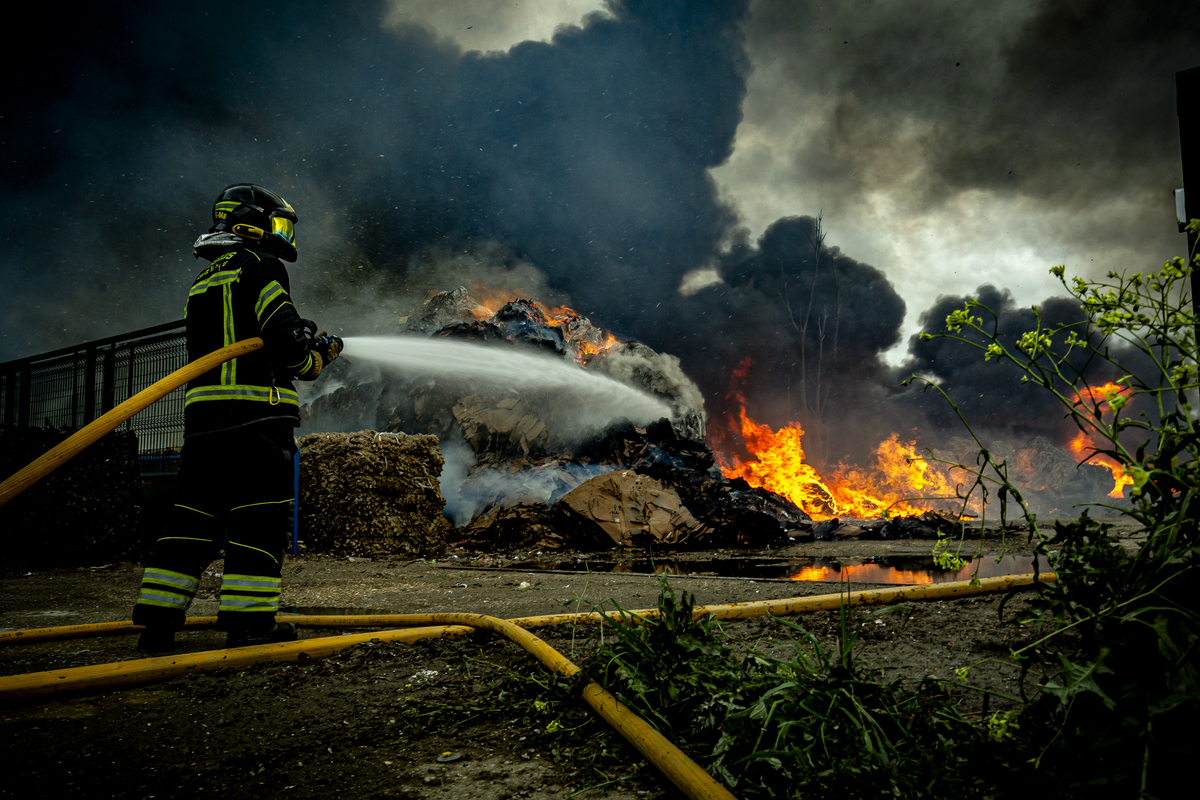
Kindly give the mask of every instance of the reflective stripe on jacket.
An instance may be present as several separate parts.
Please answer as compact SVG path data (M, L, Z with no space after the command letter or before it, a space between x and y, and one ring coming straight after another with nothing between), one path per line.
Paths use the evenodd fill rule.
M289 279L283 264L276 258L246 249L236 249L218 256L198 275L190 290L185 310L189 360L194 360L235 342L256 336L264 339L263 349L228 361L188 383L185 399L185 435L226 429L268 419L289 419L298 424L299 400L291 378L311 368L311 357L303 338L303 324L288 293Z

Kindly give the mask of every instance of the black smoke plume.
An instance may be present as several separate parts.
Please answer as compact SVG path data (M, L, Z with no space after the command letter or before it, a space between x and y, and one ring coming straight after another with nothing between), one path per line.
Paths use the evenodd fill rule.
M1069 421L1063 403L1037 381L1022 382L1023 373L1008 359L985 359L981 350L947 338L914 338L905 369L938 382L985 441L998 438L1017 446L1039 435L1065 448L1080 429ZM1034 308L1017 306L1009 292L987 284L978 288L971 298L982 305L969 310L987 330L995 329L999 341L1012 350L1024 333L1080 323L1086 319L1078 301L1065 297L1047 299ZM961 423L951 406L933 391L907 393L896 402L929 420L925 432L928 442L964 434ZM1071 380L1079 378L1095 388L1120 379L1128 373L1111 363L1079 348L1061 370ZM1119 366L1150 379L1158 370L1148 357L1114 338L1105 342L1095 335L1090 339L1095 347L1108 348ZM949 313L964 309L967 296L942 296L920 317L924 334L942 333ZM1154 420L1156 412L1150 398L1141 395L1123 412L1127 418L1145 410ZM1053 380L1053 387L1071 401L1078 398L1066 381ZM1146 438L1137 431L1129 431L1126 444L1133 449ZM987 344L980 335L965 329L958 335L977 343ZM1054 336L1055 349L1064 353L1065 332Z

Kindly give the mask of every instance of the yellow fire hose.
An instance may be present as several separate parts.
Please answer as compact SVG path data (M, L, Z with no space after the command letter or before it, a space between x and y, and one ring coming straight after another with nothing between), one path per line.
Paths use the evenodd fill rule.
M844 603L851 605L878 605L900 602L961 597L1004 591L1033 582L1033 575L1025 574L980 579L976 584L967 581L855 591L845 594L831 594L695 608L696 617L701 618L711 614L721 620L734 620L765 616L782 616L837 608ZM0 632L0 647L59 639L138 633L144 628L129 621L110 622L23 629ZM288 615L281 617L302 627L313 628L389 627L439 625L435 614L383 614L379 615ZM618 611L549 615L518 618L507 621L524 628L570 623L597 622L603 617L618 618ZM217 617L193 617L186 620L184 629L215 628ZM657 609L640 609L626 613L646 618L657 616ZM1054 573L1043 573L1039 576L1042 583L1055 583ZM6 678L0 676L0 701L5 698L4 690Z
M160 657L0 678L0 702L140 685L186 674L269 661L310 661L371 640L410 643L421 639L458 637L478 628L499 632L525 649L553 671L570 677L580 669L525 628L572 622L592 622L618 612L535 616L506 621L484 615L455 613L374 615L335 617L288 615L287 619L306 627L352 627L392 625L430 626L315 639L175 656ZM914 586L696 608L696 617L712 615L725 620L835 609L842 605L875 605L910 600L943 599L1004 591L1033 582L1033 575L1018 575L925 586ZM734 797L682 752L595 682L589 682L582 692L583 700L692 800L730 799ZM136 632L143 629L128 622L112 622L0 633L0 646L82 636ZM188 628L214 627L215 617L188 619ZM657 610L638 610L627 613L643 617L655 616ZM1053 573L1039 576L1042 582L1054 582Z
M225 362L261 348L263 343L261 338L255 337L240 341L209 354L168 375L117 406L75 433L0 484L0 506L2 506L125 421L180 386Z

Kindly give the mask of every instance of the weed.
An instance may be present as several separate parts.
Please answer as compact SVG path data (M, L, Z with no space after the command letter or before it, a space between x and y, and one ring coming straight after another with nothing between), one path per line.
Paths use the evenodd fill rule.
M657 616L641 618L621 609L610 627L612 634L585 670L743 798L827 795L849 798L886 795L910 797L982 796L984 782L977 765L984 734L962 718L938 682L926 681L910 690L898 682L882 683L856 659L854 649L861 626L843 605L836 648L826 649L816 637L791 621L778 622L795 635L792 658L775 658L733 647L713 617L694 618L694 598L686 592L678 596L662 579ZM869 614L867 621L894 609Z

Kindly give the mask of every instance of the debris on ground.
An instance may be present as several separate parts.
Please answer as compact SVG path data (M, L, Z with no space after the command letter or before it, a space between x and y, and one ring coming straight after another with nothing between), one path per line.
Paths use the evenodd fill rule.
M698 522L683 505L678 494L651 477L625 470L612 472L590 479L563 497L557 504L568 517L579 521L580 525L593 525L603 531L617 547L647 547L654 544L682 545L707 533L707 527Z

